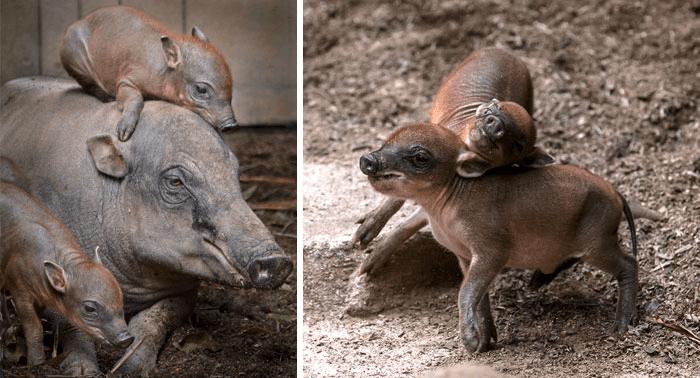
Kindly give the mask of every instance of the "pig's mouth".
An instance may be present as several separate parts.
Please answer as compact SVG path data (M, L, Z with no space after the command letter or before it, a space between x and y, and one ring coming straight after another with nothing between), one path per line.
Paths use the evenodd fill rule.
M228 256L224 252L215 242L208 239L204 238L205 245L209 245L212 252L216 259L227 272L233 275L231 281L240 283L242 284L245 280L245 279L242 273L243 269L236 266L234 262L230 260Z
M369 180L372 181L385 181L403 178L404 174L400 172L385 172L381 174L377 174L368 176Z

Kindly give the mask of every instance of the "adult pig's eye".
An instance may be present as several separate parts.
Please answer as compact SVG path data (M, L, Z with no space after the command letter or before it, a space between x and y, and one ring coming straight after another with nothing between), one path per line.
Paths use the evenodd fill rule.
M173 204L179 204L184 202L190 197L190 193L180 177L172 175L164 175L160 181L160 190L161 196L166 203Z

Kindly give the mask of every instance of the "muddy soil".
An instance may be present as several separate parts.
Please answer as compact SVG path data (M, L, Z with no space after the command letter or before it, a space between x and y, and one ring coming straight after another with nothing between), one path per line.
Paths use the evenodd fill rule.
M272 291L226 287L202 283L194 317L173 332L160 354L153 377L295 377L297 368L297 276L295 270L280 289ZM297 160L296 126L243 128L224 137L238 158L241 166L243 191L250 205L272 232L281 248L292 258L295 268L297 264L296 252L297 248L296 180ZM26 359L18 365L3 360L3 377L36 377L57 376L60 372L50 365L31 368L22 365ZM101 372L108 373L124 352L115 348L98 346L97 354ZM48 333L44 342L50 346L52 338ZM106 374L107 377L126 377L120 374ZM19 324L13 313L11 318L15 324Z
M700 108L700 1L576 1L502 0L482 1L381 1L308 0L304 2L304 224L303 351L304 377L415 377L434 369L466 362L489 365L512 377L695 377L700 371L700 345L657 321L679 325L696 334L700 334ZM358 219L379 204L382 198L370 188L357 166L358 157L379 147L390 132L400 125L427 121L432 98L444 78L475 49L494 45L514 53L526 63L533 78L539 144L563 163L586 168L614 184L622 194L664 214L663 221L637 220L639 255L638 324L625 334L610 334L617 297L617 283L609 275L581 263L564 272L548 286L537 291L526 288L531 272L507 269L496 280L489 291L499 338L494 349L482 354L468 354L458 339L456 303L461 274L452 255L434 242L428 231L412 238L375 277L359 286L351 276L367 254L349 243ZM344 312L360 296L366 315L358 318ZM389 230L416 207L406 206L384 230ZM620 227L622 247L629 249L630 239L627 227Z

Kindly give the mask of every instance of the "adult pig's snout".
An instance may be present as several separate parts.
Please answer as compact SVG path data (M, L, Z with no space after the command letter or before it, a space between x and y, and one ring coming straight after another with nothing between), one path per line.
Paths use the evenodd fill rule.
M381 161L378 157L376 153L369 153L371 154L366 154L361 157L359 162L361 171L366 175L372 175L376 174L380 171L381 167Z
M293 269L292 263L290 258L285 256L267 256L254 259L250 264L248 269L250 279L254 287L262 289L274 289L282 285Z

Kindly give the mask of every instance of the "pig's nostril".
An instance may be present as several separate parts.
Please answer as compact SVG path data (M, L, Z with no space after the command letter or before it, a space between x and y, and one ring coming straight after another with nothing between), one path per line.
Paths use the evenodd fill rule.
M363 155L360 159L360 168L363 173L367 175L372 174L377 172L376 162L375 161L372 157L371 155L367 154L368 155Z
M235 130L239 125L235 117L229 117L221 122L219 126L222 133L225 132L229 132Z
M250 278L254 287L262 289L273 289L282 285L293 268L290 258L285 256L269 256L267 257L259 258L252 261L248 269Z
M123 331L118 337L116 341L116 345L121 348L125 348L129 346L133 342L134 338L128 331Z
M505 132L501 120L494 116L490 116L485 119L486 128L491 135L495 138L499 138L503 137Z

